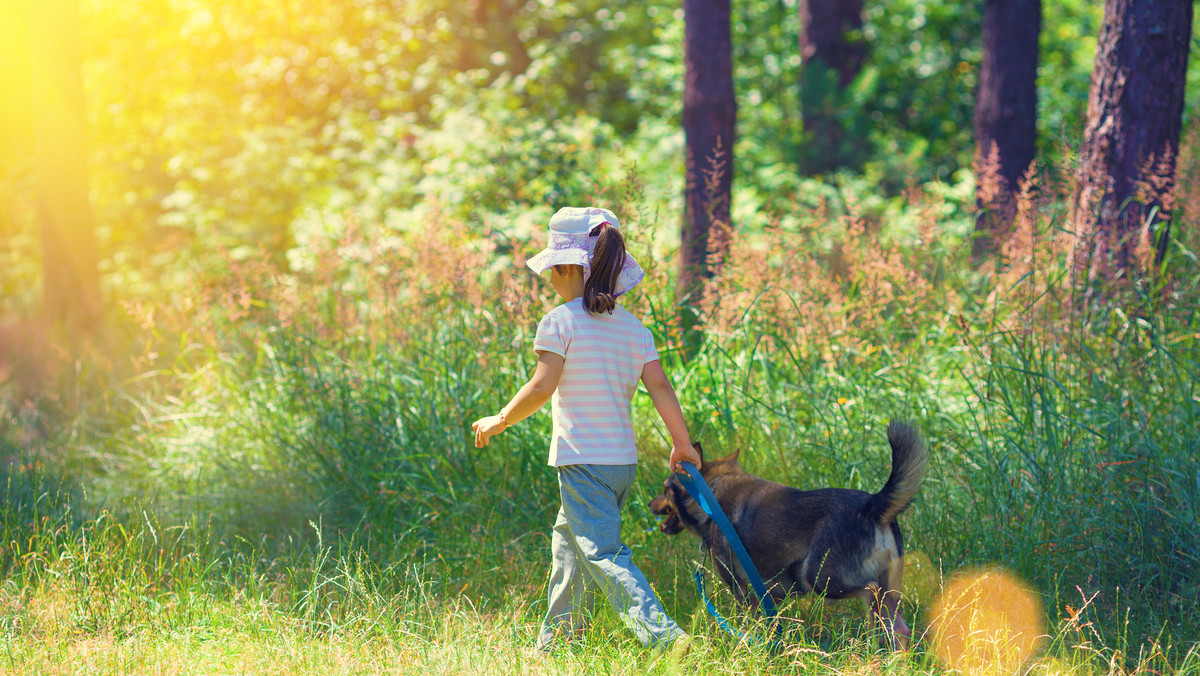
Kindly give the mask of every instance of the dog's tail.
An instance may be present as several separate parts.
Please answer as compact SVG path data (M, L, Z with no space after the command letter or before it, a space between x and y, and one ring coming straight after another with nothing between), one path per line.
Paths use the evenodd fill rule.
M866 516L874 523L885 526L891 523L910 503L919 489L925 473L928 462L928 457L918 432L906 423L894 421L889 424L887 432L888 440L892 450L892 467L890 475L884 487L870 499L865 507Z

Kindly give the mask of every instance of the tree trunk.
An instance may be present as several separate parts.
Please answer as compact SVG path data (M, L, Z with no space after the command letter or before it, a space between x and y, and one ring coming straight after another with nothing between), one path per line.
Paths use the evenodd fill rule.
M683 119L687 151L684 223L682 227L678 295L681 306L699 307L705 280L711 277L710 255L719 263L728 242L736 110L733 85L730 16L730 0L685 0L685 81ZM687 315L685 311L685 326L690 326Z
M84 102L82 83L78 0L41 0L31 5L30 22L33 108L37 111L34 122L35 177L43 250L43 289L47 319L67 329L87 329L98 321L100 313L96 242L91 211L86 163Z
M28 26L29 0L13 0L4 4L6 19L0 22L0 65L0 113L0 178L4 177L13 167L23 165L32 156L32 131L33 117L29 99L30 93L30 56ZM0 219L4 218L8 205L0 205Z
M800 0L801 21L800 50L802 59L801 110L804 126L805 147L802 170L809 174L823 173L845 165L854 158L855 139L848 139L838 116L843 103L843 92L860 72L865 54L865 44L862 38L863 18L863 0Z
M1036 78L1039 54L1038 42L1041 25L1041 0L985 0L983 18L983 51L974 122L976 147L977 206L981 215L976 224L977 236L972 247L977 258L989 253L1007 237L1016 211L1017 196L1022 178L1035 158L1037 106Z
M1076 279L1086 275L1088 282L1134 280L1146 272L1164 253L1174 185L1175 160L1179 143L1188 51L1194 12L1192 0L1107 0L1091 84L1072 219L1075 236L1074 257Z

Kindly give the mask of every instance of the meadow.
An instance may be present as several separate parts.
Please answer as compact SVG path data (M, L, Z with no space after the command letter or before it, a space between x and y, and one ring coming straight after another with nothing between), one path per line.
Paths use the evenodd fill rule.
M623 301L650 326L696 438L711 455L739 450L747 470L797 487L880 488L890 468L883 430L892 417L912 421L922 432L933 462L917 501L902 518L907 548L904 609L916 637L908 652L879 650L859 604L785 603L785 643L776 653L722 634L706 615L690 576L700 557L693 539L663 536L646 506L665 478L666 437L646 395L633 400L642 468L624 518L624 537L673 616L698 637L695 648L680 660L642 648L607 610L583 641L551 657L531 654L548 574L548 536L557 500L553 471L544 464L550 416L540 413L477 451L470 442L469 422L502 406L533 368L532 333L553 292L522 265L545 238L538 218L474 220L433 206L405 225L330 214L307 231L286 267L264 254L230 251L168 298L125 300L105 333L70 353L31 332L11 339L28 355L5 379L0 569L0 672L20 674L93 673L885 673L1180 674L1200 671L1200 405L1194 233L1178 238L1162 268L1146 268L1144 280L1087 297L1072 279L1056 184L1027 189L1014 235L994 264L970 264L971 218L937 187L913 188L888 215L855 202L806 204L737 232L696 316L702 338L686 335L674 301L673 220L645 193L644 178L631 168L616 181L590 185L589 198L620 213L649 278ZM995 640L999 663L946 662L931 640L940 593L966 571L1005 571L1036 608L1035 642L1023 663L1002 632ZM1012 599L983 597L974 631L983 634ZM756 616L737 611L727 589L716 588L716 602L753 633ZM50 374L57 384L34 391L21 385Z

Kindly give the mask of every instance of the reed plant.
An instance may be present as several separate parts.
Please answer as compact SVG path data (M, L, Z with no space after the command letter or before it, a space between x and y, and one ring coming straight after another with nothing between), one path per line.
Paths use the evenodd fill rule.
M553 296L522 264L543 242L489 217L470 222L429 208L401 225L332 218L304 233L285 270L269 257L228 253L223 270L196 276L193 295L155 303L131 300L121 307L120 349L65 378L73 395L7 391L0 551L0 668L6 672L487 673L806 673L849 672L942 673L928 633L941 587L963 568L1005 568L1028 585L1041 603L1044 638L1025 670L1034 673L1190 672L1200 666L1200 520L1195 256L1178 242L1151 285L1128 285L1089 305L1073 280L1054 186L1027 185L1013 234L994 266L970 264L969 222L949 217L937 193L909 192L904 227L892 227L846 201L724 236L728 249L697 310L704 341L687 350L672 291L674 252L661 246L667 226L643 197L633 172L626 183L597 189L623 205L633 252L652 274L624 302L648 322L689 419L689 428L711 456L738 450L748 471L804 488L834 486L878 490L890 469L883 429L890 418L908 419L922 431L934 462L918 499L902 519L908 556L905 610L917 631L912 651L881 653L854 603L828 608L818 601L789 601L786 647L775 654L724 636L707 620L690 577L700 558L691 539L660 535L646 506L665 477L666 437L646 396L635 397L636 434L643 463L625 518L625 538L673 614L700 639L683 661L642 649L606 610L583 642L550 658L529 654L546 579L549 526L557 505L553 472L544 465L549 416L534 416L481 451L470 446L469 421L500 407L533 368L532 332ZM755 616L737 612L727 590L716 589L717 603L750 630Z

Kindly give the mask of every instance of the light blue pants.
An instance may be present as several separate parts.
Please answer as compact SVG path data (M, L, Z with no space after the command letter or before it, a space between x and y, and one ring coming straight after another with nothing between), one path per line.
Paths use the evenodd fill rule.
M636 473L636 465L570 465L557 468L562 505L559 510L552 534L552 568L548 594L548 612L540 628L537 645L547 651L556 640L578 633L587 627L595 594L605 597L628 627L635 633L643 645L665 647L684 634L677 624L669 617L643 574L631 560L632 552L620 539L620 510L627 497Z

